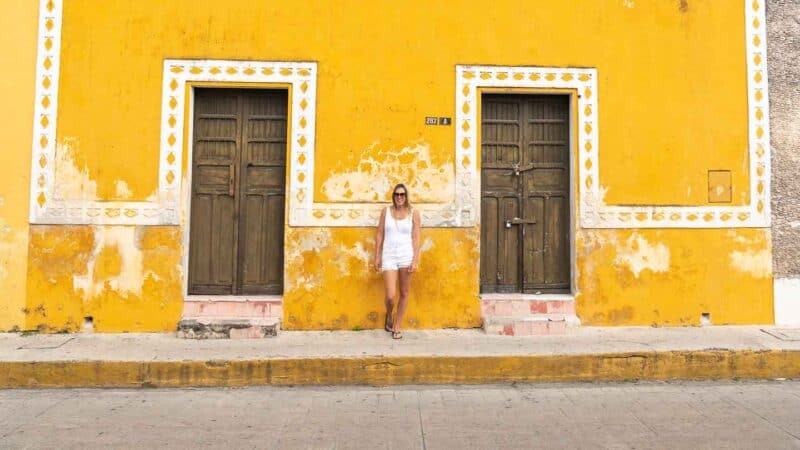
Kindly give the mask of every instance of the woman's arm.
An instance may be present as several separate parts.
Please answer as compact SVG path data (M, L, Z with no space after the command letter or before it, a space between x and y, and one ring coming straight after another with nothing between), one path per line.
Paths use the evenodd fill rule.
M384 229L386 209L383 209L377 226L377 230L375 244L374 266L375 270L380 270L382 261L382 249L384 238Z
M419 262L420 250L420 216L417 210L414 208L412 218L412 234L413 254L413 258L411 266L409 271L411 272L416 271Z

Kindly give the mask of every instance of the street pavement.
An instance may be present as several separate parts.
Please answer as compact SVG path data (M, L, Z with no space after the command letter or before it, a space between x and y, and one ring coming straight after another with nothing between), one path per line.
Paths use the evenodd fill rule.
M590 384L529 384L462 386L340 387L269 387L194 389L146 389L0 390L0 448L335 448L460 449L479 448L752 448L765 449L800 448L800 381L775 381Z

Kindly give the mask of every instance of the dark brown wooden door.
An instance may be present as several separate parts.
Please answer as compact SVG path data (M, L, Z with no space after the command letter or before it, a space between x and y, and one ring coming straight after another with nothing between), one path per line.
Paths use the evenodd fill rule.
M190 237L189 294L281 294L283 282L283 241L287 120L288 98L285 90L271 90L196 89L195 94L195 107Z
M484 95L482 99L481 156L481 292L500 292L545 293L570 292L569 213L569 101L567 96L547 95Z

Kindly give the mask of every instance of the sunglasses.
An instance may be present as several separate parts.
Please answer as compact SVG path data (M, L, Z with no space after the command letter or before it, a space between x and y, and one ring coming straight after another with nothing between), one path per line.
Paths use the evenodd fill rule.
M404 192L397 192L393 193L393 196L398 197L405 197L406 195L406 193Z

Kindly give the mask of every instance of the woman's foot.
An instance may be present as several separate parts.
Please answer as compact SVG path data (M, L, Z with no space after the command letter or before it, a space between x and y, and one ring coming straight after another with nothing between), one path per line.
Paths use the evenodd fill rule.
M403 334L402 331L398 330L393 330L392 333L392 338L395 339L401 339L403 338Z

